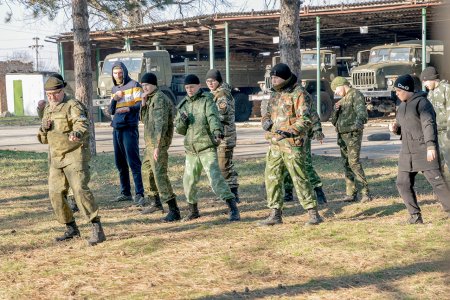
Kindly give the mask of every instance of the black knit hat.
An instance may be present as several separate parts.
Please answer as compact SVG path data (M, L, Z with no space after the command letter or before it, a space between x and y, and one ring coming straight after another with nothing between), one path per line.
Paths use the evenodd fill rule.
M414 92L414 79L408 74L398 77L394 84L394 87L397 88L410 92Z
M439 79L439 75L434 67L430 66L430 67L425 68L422 72L420 76L420 78L422 81L433 80Z
M206 77L206 79L213 79L219 82L220 83L224 82L223 81L220 71L219 71L215 69L211 69L207 72Z
M190 74L186 76L184 81L184 85L196 84L200 84L200 80L199 79L196 75L192 74Z
M145 73L141 78L141 83L145 83L150 84L157 86L158 84L156 75L152 73Z
M290 78L292 74L290 69L287 64L281 63L277 63L272 69L270 73L270 76L276 76L286 80Z

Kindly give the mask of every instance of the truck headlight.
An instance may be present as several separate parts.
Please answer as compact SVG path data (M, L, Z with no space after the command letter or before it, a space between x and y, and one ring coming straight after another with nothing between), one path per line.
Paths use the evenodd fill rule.
M394 82L392 79L388 79L387 81L387 85L390 86L391 86L395 83Z
M100 93L101 98L102 97L106 97L106 90L101 90Z

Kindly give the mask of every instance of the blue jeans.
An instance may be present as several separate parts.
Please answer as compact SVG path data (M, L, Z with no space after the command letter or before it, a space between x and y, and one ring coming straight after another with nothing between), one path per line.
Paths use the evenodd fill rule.
M129 196L131 195L131 190L129 174L129 168L131 168L135 186L135 194L139 194L144 195L144 191L141 170L141 162L139 154L139 136L138 127L125 127L127 128L113 129L113 142L116 166L119 172L121 189L121 194Z

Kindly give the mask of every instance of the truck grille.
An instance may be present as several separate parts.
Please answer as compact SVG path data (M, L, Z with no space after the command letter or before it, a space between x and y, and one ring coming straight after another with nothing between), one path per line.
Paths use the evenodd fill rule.
M360 88L367 87L365 88L371 87L375 87L376 83L375 71L363 71L361 72L353 72L352 75L352 85L356 88Z

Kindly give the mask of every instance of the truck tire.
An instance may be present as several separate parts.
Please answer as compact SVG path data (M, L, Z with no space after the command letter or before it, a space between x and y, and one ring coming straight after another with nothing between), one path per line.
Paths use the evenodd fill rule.
M321 92L321 98L320 117L320 122L324 122L328 121L331 115L333 107L332 102L330 95L325 92ZM317 105L317 99L316 94L313 94L314 102L314 106L316 109Z
M233 95L233 96L235 100L235 121L237 122L241 122L248 121L251 114L252 108L252 102L249 101L249 99L248 95L242 93L238 93Z
M389 133L377 133L369 135L367 137L368 142L369 141L389 141L391 137L391 134Z

